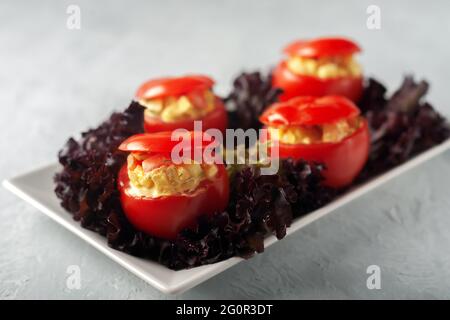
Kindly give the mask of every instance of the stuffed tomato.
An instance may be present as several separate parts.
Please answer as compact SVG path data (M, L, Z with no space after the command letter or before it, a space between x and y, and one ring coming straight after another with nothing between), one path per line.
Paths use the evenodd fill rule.
M175 239L178 233L185 228L195 228L198 216L203 215L210 215L216 212L224 210L228 203L229 189L228 176L224 164L204 163L199 163L197 159L193 160L193 155L197 150L201 153L206 145L194 146L194 133L190 132L185 138L188 142L188 151L193 154L182 162L174 161L171 152L178 143L171 140L171 131L152 134L141 134L133 136L123 142L120 146L120 150L130 152L127 159L127 163L121 168L118 178L118 186L122 208L127 218L136 229L164 239Z
M361 96L363 87L363 80L361 67L354 58L354 55L360 51L359 45L347 39L341 38L319 38L317 39L296 41L288 45L283 51L288 57L279 63L272 74L272 85L283 90L280 100L285 101L298 96L310 96L341 95L346 97L355 102L357 102Z
M278 157L283 158L304 159L308 161L313 161L325 164L326 168L324 172L325 184L332 187L339 188L349 185L362 169L368 157L370 142L369 130L366 120L360 116L360 110L349 99L339 96L327 96L323 97L298 97L285 102L277 103L271 106L261 115L260 120L266 127L271 140L276 140L278 148Z
M194 130L194 121L202 121L202 130L214 128L224 132L227 126L227 114L222 100L213 93L212 89L214 82L208 77L200 75L191 75L179 77L169 77L150 80L142 84L139 88L136 94L136 100L145 108L144 115L144 125L145 131L150 133L154 132L169 131L181 128L189 130Z

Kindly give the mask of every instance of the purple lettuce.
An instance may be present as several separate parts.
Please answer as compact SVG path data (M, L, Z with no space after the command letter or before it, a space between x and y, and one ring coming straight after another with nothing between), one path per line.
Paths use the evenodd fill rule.
M229 206L225 210L209 217L201 216L196 229L182 231L174 241L163 240L138 231L128 222L121 208L116 182L117 173L126 160L126 154L117 150L120 143L129 136L142 132L143 108L134 102L122 113L115 113L97 128L83 133L80 140L70 138L58 156L63 169L55 176L56 193L62 205L84 227L106 236L109 246L133 255L157 261L173 269L182 269L217 262L233 256L247 257L264 250L264 238L269 234L274 234L279 240L286 235L286 230L295 218L306 214L329 203L338 193L322 185L322 165L288 159L281 161L281 169L276 175L263 176L257 166L242 166L232 176ZM370 79L359 106L368 121L372 132L372 144L369 160L356 184L379 174L442 142L450 136L448 124L423 98L428 88L427 82L416 83L408 76L399 90L391 98L385 98L386 88L375 80ZM260 128L258 117L268 105L276 101L281 91L270 86L270 79L258 73L241 74L235 81L233 90L225 101L233 110L229 112L232 128Z

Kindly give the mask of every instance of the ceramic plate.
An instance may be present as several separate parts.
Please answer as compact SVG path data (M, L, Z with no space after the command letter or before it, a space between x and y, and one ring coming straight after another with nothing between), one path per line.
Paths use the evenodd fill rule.
M242 258L232 258L218 263L194 268L187 270L173 271L157 263L132 256L108 247L105 238L91 231L84 229L60 206L59 201L54 193L53 177L59 168L57 164L52 164L4 181L3 182L4 187L23 199L109 257L162 292L171 294L180 293L189 289L242 261ZM450 148L450 140L447 141L417 156L409 161L362 185L355 188L327 205L294 221L287 232L288 235L322 217L404 172L432 158ZM275 236L265 238L265 247L269 246L277 240Z

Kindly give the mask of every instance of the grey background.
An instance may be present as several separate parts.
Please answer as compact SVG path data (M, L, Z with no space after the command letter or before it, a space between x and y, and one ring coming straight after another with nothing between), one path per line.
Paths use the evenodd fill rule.
M450 99L448 85L450 47L447 40L450 32L449 5L448 1L268 1L108 1L2 1L0 5L0 179L6 178L56 160L56 153L68 137L97 124L112 111L125 108L140 82L154 76L199 72L213 75L217 79L219 92L227 92L232 77L243 69L267 68L281 57L281 46L296 38L329 35L346 35L358 40L364 49L361 59L367 75L376 75L391 87L398 85L403 74L413 71L417 76L429 79L433 85L428 99L445 115L450 116ZM400 177L269 248L265 253L238 265L176 298L418 298L450 298L450 199L447 194L450 184L450 154L446 153ZM172 298L158 292L34 209L2 189L0 193L0 299L28 298L88 299L109 298L141 299ZM366 285L366 268L373 263L381 267L381 290L367 290ZM381 30L368 30L366 9L369 4L379 4L382 13ZM81 267L82 287L79 291L66 289L67 267L74 264ZM67 4L78 4L81 9L81 30L67 30Z

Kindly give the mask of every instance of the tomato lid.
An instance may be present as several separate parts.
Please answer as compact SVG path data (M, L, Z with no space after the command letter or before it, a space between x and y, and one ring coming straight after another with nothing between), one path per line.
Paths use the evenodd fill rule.
M169 96L180 96L198 90L205 90L209 89L213 86L214 82L211 78L203 75L186 75L188 76L174 77L168 77L149 80L140 86L136 93L136 99L150 99L161 98Z
M284 48L283 52L289 55L296 55L301 57L310 58L314 58L326 56L335 56L350 55L361 51L360 47L354 42L348 39L336 37L337 38L331 37L327 38L319 38L307 40L302 40L294 41Z
M297 97L281 103L276 103L271 106L260 116L259 120L264 124L270 126L293 126L316 125L332 123L342 119L354 118L360 114L359 108L347 98L340 96L335 96L313 97L307 96L305 97Z
M181 143L185 143L184 147L189 150L196 149L204 149L207 147L213 147L218 146L218 142L212 136L200 131L182 131L178 132L172 131L164 131L166 132L149 133L137 134L130 137L121 143L119 150L123 151L149 153L156 154L161 153L168 154L172 152L173 148ZM171 137L173 132L173 138Z

